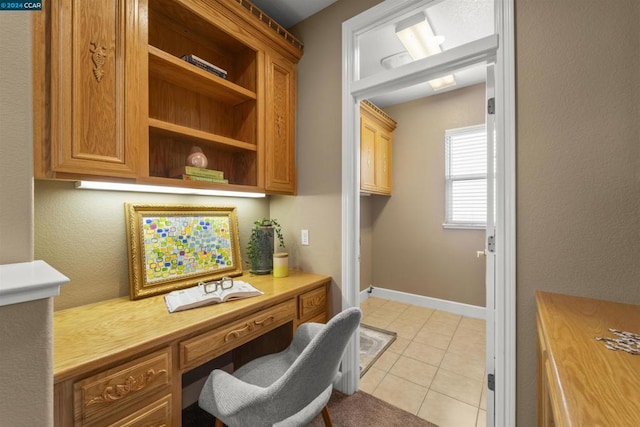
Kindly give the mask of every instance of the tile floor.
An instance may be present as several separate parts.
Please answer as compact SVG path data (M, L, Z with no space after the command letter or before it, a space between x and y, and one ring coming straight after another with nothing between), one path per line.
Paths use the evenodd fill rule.
M430 421L441 427L486 427L485 358L485 320L465 317L451 313L374 297L370 297L361 304L363 315L362 323L397 332L397 339L374 364L361 379L360 389L392 404Z

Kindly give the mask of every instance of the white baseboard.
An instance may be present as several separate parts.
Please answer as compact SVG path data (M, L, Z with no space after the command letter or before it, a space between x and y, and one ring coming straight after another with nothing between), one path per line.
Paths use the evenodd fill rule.
M449 312L472 318L486 319L486 311L485 307L476 306L462 303L423 296L382 288L372 287L361 291L359 296L361 304L365 300L371 297L376 297L395 301Z

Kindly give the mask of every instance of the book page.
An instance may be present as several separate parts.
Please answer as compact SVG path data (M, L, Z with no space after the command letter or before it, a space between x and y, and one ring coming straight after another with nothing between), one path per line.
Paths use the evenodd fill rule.
M208 293L204 293L201 287L197 286L180 290L173 291L165 295L165 302L169 312L179 311L216 303L219 303L230 300L261 295L264 293L246 282L235 280L232 288L224 290L219 288L214 292Z
M233 281L233 287L229 289L223 290L218 289L219 295L222 301L227 301L231 299L244 298L252 296L262 295L264 293L257 289L248 283L243 281Z

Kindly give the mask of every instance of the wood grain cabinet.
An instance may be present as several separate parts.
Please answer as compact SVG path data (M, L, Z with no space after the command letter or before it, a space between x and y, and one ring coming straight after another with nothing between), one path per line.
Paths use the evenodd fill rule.
M294 64L283 58L273 55L266 55L266 133L265 162L266 190L273 193L296 194L295 139L296 81L296 68Z
M139 81L139 62L136 57L136 46L128 41L136 36L134 29L139 23L134 21L136 2L129 0L55 0L43 4L43 12L35 14L34 51L34 106L35 174L36 178L51 177L63 177L67 174L96 175L119 177L135 177L138 173L137 145L144 135L142 126L143 112L138 108L140 100Z
M183 0L55 0L35 22L38 34L34 46L36 67L44 70L35 77L36 91L36 178L80 178L88 174L111 178L129 178L132 183L295 194L295 131L296 64L303 54L300 42L247 1L225 0L206 0L198 2ZM208 168L223 171L228 183L186 181L173 172L181 167L195 145L208 157ZM226 77L218 76L184 60L184 55L193 55L226 71Z
M396 122L384 112L370 102L365 100L361 104L360 128L361 134L361 163L360 188L362 192L383 195L392 195L392 164L393 132L396 126Z
M640 334L640 306L544 292L536 292L538 344L537 348L538 386L538 426L640 426L640 392L636 382L640 376L640 356L621 350L610 350L595 337L619 338L610 329Z

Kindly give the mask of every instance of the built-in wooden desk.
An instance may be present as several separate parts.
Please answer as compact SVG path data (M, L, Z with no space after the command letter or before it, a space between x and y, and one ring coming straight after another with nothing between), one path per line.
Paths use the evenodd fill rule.
M263 291L265 295L169 314L162 295L135 301L121 298L54 312L54 406L56 426L102 426L106 425L129 426L179 426L181 422L181 404L182 374L233 349L235 361L244 361L251 357L247 352L256 350L252 345L267 333L277 347L286 346L298 324L309 321L326 322L328 315L328 293L331 277L292 271L288 277L275 279L271 275L238 277ZM273 341L270 335L278 333Z
M640 355L635 355L619 350L614 351L606 348L603 342L597 341L594 337L606 337L617 338L607 329L611 328L640 334L640 306L543 292L537 292L538 366L538 426L587 426L591 427L606 426L640 426Z

